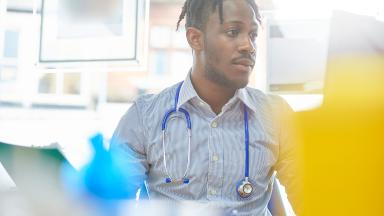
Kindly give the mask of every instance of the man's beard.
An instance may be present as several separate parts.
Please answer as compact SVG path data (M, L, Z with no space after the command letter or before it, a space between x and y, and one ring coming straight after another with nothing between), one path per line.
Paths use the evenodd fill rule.
M205 66L205 72L204 74L205 78L214 83L220 86L227 87L232 87L232 83L227 78L222 71L219 71L215 68L209 63L208 62Z
M234 81L229 80L223 71L220 71L209 63L209 60L207 60L207 65L206 63L205 68L204 77L208 80L220 86L227 88L236 90L242 88L246 87L248 83L238 83Z
M220 63L220 59L216 56L213 48L210 48L209 43L207 43L207 39L205 36L204 41L204 45L206 48L207 52L205 57L205 61L206 63L204 67L204 77L208 80L222 87L223 87L235 90L242 88L243 88L248 85L248 81L244 83L238 83L229 79L225 74L225 71L222 71L213 65L216 64L214 63L218 64Z

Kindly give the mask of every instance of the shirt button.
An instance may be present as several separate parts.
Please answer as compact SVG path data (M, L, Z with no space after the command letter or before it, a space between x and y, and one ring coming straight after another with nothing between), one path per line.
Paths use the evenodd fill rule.
M219 159L220 158L216 155L213 155L212 160L214 161L218 161Z
M204 102L200 101L199 104L201 106L205 106Z
M216 128L217 126L217 121L216 123L215 121L211 123L211 126L212 128Z
M210 191L210 195L216 195L216 190L212 189Z

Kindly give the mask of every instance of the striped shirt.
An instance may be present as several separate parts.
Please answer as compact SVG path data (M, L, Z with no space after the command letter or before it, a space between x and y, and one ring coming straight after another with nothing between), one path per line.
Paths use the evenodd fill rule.
M164 90L158 94L140 96L121 119L114 133L111 148L121 148L129 152L127 156L148 175L147 184L150 199L175 200L194 200L204 203L214 203L223 208L227 213L235 212L239 215L271 215L267 207L271 194L275 169L281 182L290 184L295 176L293 164L293 146L288 132L285 128L287 124L285 116L293 111L279 96L267 95L257 90L248 87L237 90L234 96L224 105L220 114L215 114L207 103L202 100L196 92L188 74L181 88L177 107L183 108L189 112L192 124L191 137L190 163L187 176L190 180L189 184L177 183L165 183L167 175L163 161L162 130L162 120L167 111L174 107L177 84ZM173 118L167 122L167 133L165 145L166 161L169 174L174 177L181 178L186 170L188 159L188 135L186 127L186 121L182 118ZM245 178L245 145L243 105L248 108L249 140L249 176L254 188L252 195L247 198L240 198L236 190L238 182Z

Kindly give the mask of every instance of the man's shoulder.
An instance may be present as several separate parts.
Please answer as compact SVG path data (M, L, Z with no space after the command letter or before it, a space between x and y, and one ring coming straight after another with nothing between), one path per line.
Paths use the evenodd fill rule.
M280 96L275 94L267 93L264 92L258 89L256 89L251 87L247 87L245 88L249 97L253 102L258 104L266 106L265 105L270 106L268 105L274 106L279 104L284 103L284 99Z
M282 122L288 116L292 114L292 110L286 101L281 96L274 94L269 93L265 93L259 90L252 88L246 88L249 97L252 102L258 105L254 106L258 109L254 111L260 115L260 116L264 116L259 120L264 124L264 128L266 128L270 136L277 140L279 135Z
M158 93L143 94L136 97L134 101L135 104L141 108L139 109L143 109L147 107L161 106L165 104L166 103L173 102L173 98L176 91L177 85L178 84L175 84L171 86L164 89Z

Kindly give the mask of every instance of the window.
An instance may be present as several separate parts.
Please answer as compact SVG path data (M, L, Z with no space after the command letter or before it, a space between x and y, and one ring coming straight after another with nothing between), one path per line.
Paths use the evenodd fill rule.
M63 79L63 94L74 95L79 95L81 92L81 74L79 73L65 73Z
M44 74L40 77L38 87L38 93L43 94L55 94L57 91L57 84L56 86L57 81L56 74L54 73L47 73L45 74Z
M108 62L109 65L121 64L127 66L145 66L146 52L146 41L141 39L146 38L147 31L146 30L149 0L121 0L99 1L96 3L92 1L42 0L41 31L40 35L41 41L39 60L41 64L49 65L62 68L64 65L80 63L86 63L91 64L103 62Z
M188 67L192 65L192 57L190 48L185 37L185 30L181 25L178 31L175 31L174 21L170 23L154 24L150 27L151 37L150 42L149 74L159 78L161 76L166 78L158 81L157 88L161 89L174 83L183 80L188 72Z
M151 34L150 39L150 46L154 48L167 48L170 46L171 42L171 28L167 26L153 26L150 31Z
M167 67L168 63L168 56L167 52L160 50L152 50L150 56L151 68L150 66L151 73L155 75L156 76L161 76L166 74L168 69Z
M18 54L19 38L19 32L15 31L5 31L4 38L4 49L3 56L6 58L18 58Z
M17 67L15 66L1 65L0 63L0 81L7 82L16 80L17 76Z
M10 30L6 30L4 33L3 45L2 43L3 50L0 53L2 54L2 58L0 58L0 81L12 81L16 80L17 76L18 65L19 47L19 33L18 31Z

